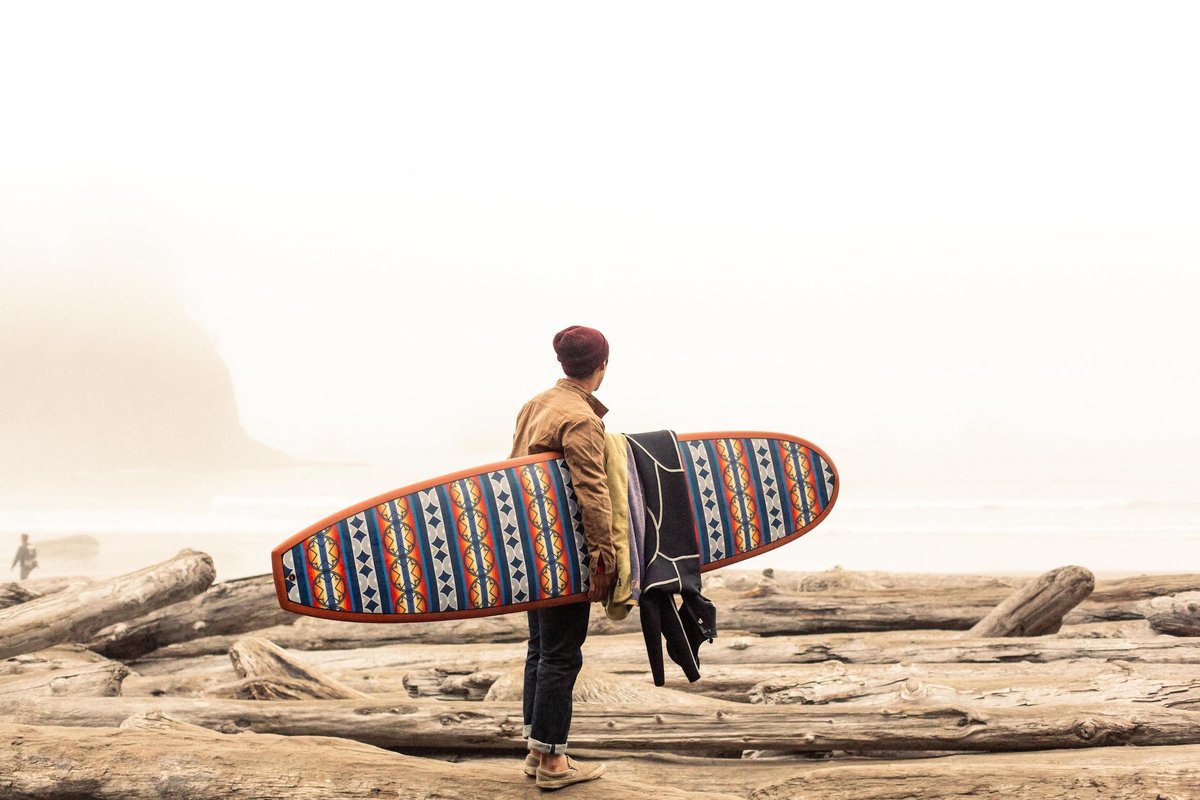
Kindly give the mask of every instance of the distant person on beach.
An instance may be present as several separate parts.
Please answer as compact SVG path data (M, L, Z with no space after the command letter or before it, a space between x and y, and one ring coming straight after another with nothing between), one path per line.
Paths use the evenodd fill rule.
M553 346L566 377L528 401L518 414L510 458L552 451L562 452L571 474L572 484L580 505L590 564L588 601L528 611L529 635L523 691L523 720L529 751L524 764L524 774L535 778L540 789L555 789L602 776L605 764L580 765L565 754L572 714L572 692L583 661L581 648L587 635L591 602L603 602L612 587L617 565L612 533L611 503L606 480L604 416L608 409L592 394L601 385L608 363L608 340L596 329L572 325L554 335Z
M21 534L21 541L9 571L20 564L20 580L26 580L33 569L37 566L36 551L33 547L29 545L29 538L28 534Z

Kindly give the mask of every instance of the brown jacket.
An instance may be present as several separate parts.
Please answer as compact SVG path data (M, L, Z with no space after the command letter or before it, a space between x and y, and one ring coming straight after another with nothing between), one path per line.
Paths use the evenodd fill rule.
M612 532L612 513L607 481L605 455L605 428L601 418L609 411L594 395L567 379L561 377L553 387L538 394L524 405L518 415L510 458L552 451L562 452L571 473L572 482L582 513L584 531L593 571L598 563L604 564L603 571L612 571L616 563Z

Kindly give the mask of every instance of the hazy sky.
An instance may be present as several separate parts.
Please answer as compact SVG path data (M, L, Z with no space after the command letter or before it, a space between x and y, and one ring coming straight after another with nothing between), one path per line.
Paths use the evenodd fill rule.
M611 366L602 389L610 431L764 429L804 435L831 450L913 442L1200 445L1196 304L1200 291L1199 7L1192 3L577 3L239 4L8 4L0 14L0 257L6 281L37 270L94 269L139 275L168 287L210 334L231 371L243 424L254 437L299 455L380 459L440 447L505 456L519 404L559 376L549 339L566 324L598 326L611 341Z

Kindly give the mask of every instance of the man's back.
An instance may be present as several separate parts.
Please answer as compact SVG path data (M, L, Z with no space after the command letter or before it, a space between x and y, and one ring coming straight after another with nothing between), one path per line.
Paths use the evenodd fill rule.
M552 451L563 452L583 517L584 531L592 564L601 557L606 570L616 563L611 531L611 503L606 482L604 426L601 417L609 411L597 398L577 384L564 378L557 381L555 385L532 398L522 407L517 419L510 458Z

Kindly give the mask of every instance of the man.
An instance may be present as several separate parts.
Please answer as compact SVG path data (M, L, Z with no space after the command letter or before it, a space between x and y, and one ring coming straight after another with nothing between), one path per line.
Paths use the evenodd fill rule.
M21 534L21 541L9 571L19 564L20 566L20 580L26 580L33 569L37 566L36 557L36 551L28 545L29 539L28 534Z
M588 602L561 605L527 612L530 631L524 679L524 731L530 751L524 765L525 774L536 778L539 788L554 789L599 777L605 771L605 764L580 765L565 754L571 718L573 688L583 660L581 648L587 634L591 602L602 602L610 590L617 567L611 529L612 517L605 470L605 428L601 419L608 410L592 393L601 385L608 363L608 342L598 330L581 326L571 326L554 335L553 345L566 377L528 401L518 415L510 458L550 451L562 451L581 510L590 565Z

